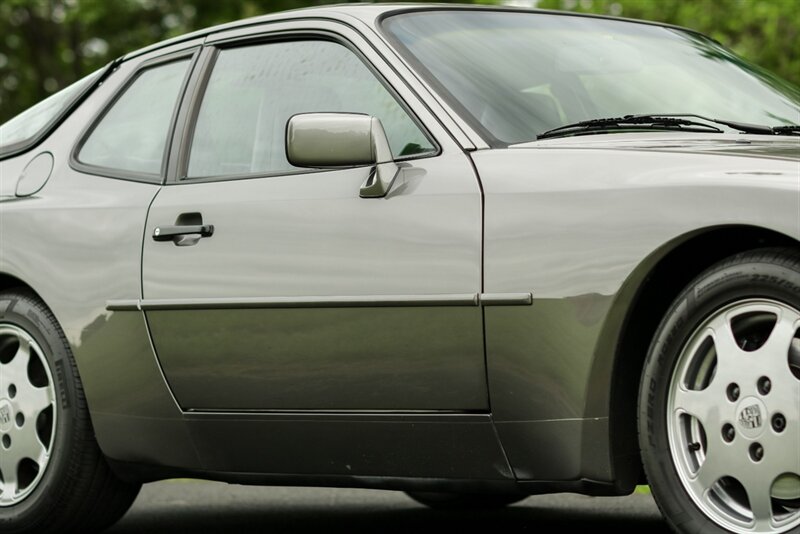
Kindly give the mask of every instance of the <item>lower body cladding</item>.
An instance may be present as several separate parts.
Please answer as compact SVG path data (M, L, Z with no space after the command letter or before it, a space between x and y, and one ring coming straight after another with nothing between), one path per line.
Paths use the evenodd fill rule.
M559 491L571 491L600 495L617 493L611 482L583 477L565 480L564 475L580 470L583 427L603 429L605 421L569 422L569 425L545 423L525 427L538 432L530 437L530 457L537 458L542 474L551 477L528 480L515 478L488 414L431 415L405 415L217 414L189 414L172 424L180 427L190 436L193 450L184 450L186 461L166 466L155 458L142 458L139 450L112 456L112 465L123 478L146 480L186 476L248 484L298 485L430 491L533 493ZM103 416L104 425L119 428L125 419ZM157 432L157 426L127 421L130 426ZM174 431L157 437L163 442ZM574 442L575 446L562 447L565 442ZM173 442L172 454L178 452Z
M246 472L305 475L356 476L383 476L405 478L420 478L496 480L514 479L496 438L488 415L335 415L273 414L253 415L187 414L186 423L193 437L202 466L213 471Z
M565 399L566 389L548 399L547 387L531 391L514 400L514 384L503 382L516 358L508 343L487 336L490 387L498 386L497 394L492 389L492 410L446 411L423 410L400 413L386 410L333 412L289 411L271 412L193 411L179 405L170 389L149 340L146 322L140 310L111 313L102 325L88 329L75 350L92 413L93 424L101 448L121 475L146 481L185 475L243 483L367 487L391 489L528 492L573 491L595 494L616 493L608 455L608 417L581 417L563 408L583 402ZM496 318L506 326L496 330L502 338L533 319L542 319L559 307L573 304L550 302L541 306L485 308L488 328ZM520 375L522 381L539 376L539 386L571 383L580 397L588 388L578 380L588 376L563 376L575 362L562 362L560 372L540 356L554 357L552 353L532 356L534 368ZM534 396L553 410L546 419L535 419L536 412L514 411L519 402ZM493 351L502 367L493 368Z

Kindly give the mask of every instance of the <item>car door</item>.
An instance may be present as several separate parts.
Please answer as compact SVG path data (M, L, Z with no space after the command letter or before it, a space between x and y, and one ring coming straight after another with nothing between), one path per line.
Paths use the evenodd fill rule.
M481 315L478 298L481 286L481 201L479 184L468 159L427 110L384 64L369 63L354 43L333 34L303 34L228 40L204 52L208 57L180 142L175 179L160 191L149 210L143 254L143 298L138 305L145 311L157 356L175 397L185 411L488 411ZM380 118L402 170L386 198L359 198L360 187L370 175L371 168L314 170L293 168L286 160L284 139L287 119L304 112L357 112ZM187 236L166 239L154 234L170 226L191 227Z

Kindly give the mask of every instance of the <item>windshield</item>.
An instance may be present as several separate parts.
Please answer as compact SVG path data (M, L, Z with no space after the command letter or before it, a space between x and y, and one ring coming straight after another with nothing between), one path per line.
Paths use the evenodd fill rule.
M35 105L0 126L0 154L13 151L19 146L24 145L43 134L46 129L58 120L69 107L85 90L89 88L105 69L101 69L76 82Z
M596 18L539 13L483 11L430 11L401 14L387 18L383 27L400 50L471 125L494 145L511 144L535 140L538 134L560 126L586 120L629 115L693 114L712 118L771 126L800 124L800 89L745 61L709 39L690 32L659 26Z

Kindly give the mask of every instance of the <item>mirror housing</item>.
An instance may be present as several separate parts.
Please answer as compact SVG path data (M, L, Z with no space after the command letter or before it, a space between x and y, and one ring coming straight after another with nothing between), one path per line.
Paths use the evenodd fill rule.
M361 187L360 196L364 198L377 198L386 196L399 171L399 167L394 161L390 146L384 130L379 119L368 115L349 113L305 113L292 116L287 123L286 140L286 153L288 162L295 167L321 169L366 166L374 166L368 179Z

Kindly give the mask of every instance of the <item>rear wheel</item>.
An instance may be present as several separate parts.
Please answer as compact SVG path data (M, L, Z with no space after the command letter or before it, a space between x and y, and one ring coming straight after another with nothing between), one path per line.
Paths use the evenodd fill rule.
M137 495L140 485L123 482L113 474L96 444L81 384L70 349L59 326L49 309L32 294L20 291L0 293L0 532L19 534L36 532L97 531L110 525L123 515Z
M709 270L693 282L676 301L658 331L646 362L640 394L640 441L644 464L653 493L671 526L681 533L800 533L800 256L790 251L768 250L737 255Z
M433 509L449 510L468 509L497 509L502 508L525 499L528 495L512 494L488 494L433 492L407 492L407 495L414 500Z

